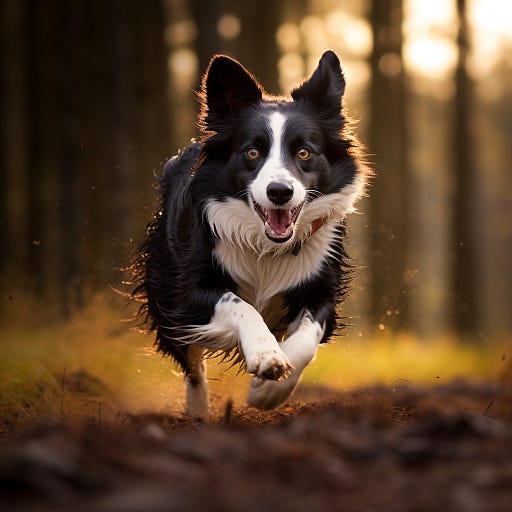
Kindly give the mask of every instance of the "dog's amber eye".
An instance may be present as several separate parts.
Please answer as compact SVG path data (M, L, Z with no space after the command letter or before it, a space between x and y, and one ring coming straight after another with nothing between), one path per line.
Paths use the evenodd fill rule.
M258 149L256 148L251 148L246 151L246 154L249 159L257 159L260 155L260 153Z
M302 148L298 150L297 153L298 158L302 160L306 160L310 158L311 154L311 153L308 149L304 148Z

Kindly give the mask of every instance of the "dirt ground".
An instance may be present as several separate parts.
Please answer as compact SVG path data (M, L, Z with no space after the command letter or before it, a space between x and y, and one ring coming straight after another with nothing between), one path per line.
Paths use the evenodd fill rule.
M139 512L196 511L358 511L441 511L496 512L512 510L512 392L509 388L460 382L428 389L397 382L391 387L364 388L343 393L317 388L303 389L288 403L272 412L232 408L230 403L218 405L223 412L207 424L178 417L157 415L122 415L114 424L50 425L16 436L4 436L0 443L0 508L11 511Z

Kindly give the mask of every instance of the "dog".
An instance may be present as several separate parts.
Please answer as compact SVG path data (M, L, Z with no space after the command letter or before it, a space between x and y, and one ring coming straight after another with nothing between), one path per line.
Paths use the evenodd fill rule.
M295 389L305 367L313 360L318 346L328 341L338 324L336 306L348 289L351 266L343 245L346 234L344 219L364 192L368 174L360 144L352 133L341 103L346 85L337 54L326 50L311 76L291 91L291 98L268 96L256 79L237 61L225 55L214 55L201 82L199 125L202 135L166 163L159 181L161 205L149 225L132 268L137 285L132 296L142 301L141 310L150 330L156 332L156 345L161 354L172 356L185 373L187 414L207 419L209 403L204 358L214 354L224 354L252 375L248 404L261 409L272 409L287 399Z

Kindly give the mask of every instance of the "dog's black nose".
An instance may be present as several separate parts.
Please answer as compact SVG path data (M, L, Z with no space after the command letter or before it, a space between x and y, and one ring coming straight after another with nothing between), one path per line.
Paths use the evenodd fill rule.
M267 197L274 203L278 205L282 205L288 202L292 197L294 192L292 187L284 183L276 182L271 182L267 187Z

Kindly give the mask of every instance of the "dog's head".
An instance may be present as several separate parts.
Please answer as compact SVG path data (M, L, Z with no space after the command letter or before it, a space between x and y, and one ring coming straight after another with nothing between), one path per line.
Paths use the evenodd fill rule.
M201 96L202 106L200 125L205 135L205 156L219 175L217 181L223 181L216 194L226 203L234 200L244 204L250 212L239 211L239 216L245 218L245 229L255 229L261 239L262 234L272 245L283 244L290 246L311 234L314 224L320 222L341 221L364 190L364 174L357 163L357 145L351 136L344 134L346 121L342 111L342 99L345 89L345 82L338 57L331 51L326 51L322 57L317 68L309 78L291 92L291 100L266 96L260 84L240 63L226 56L217 56L213 58L204 77ZM217 232L223 228L214 222Z

